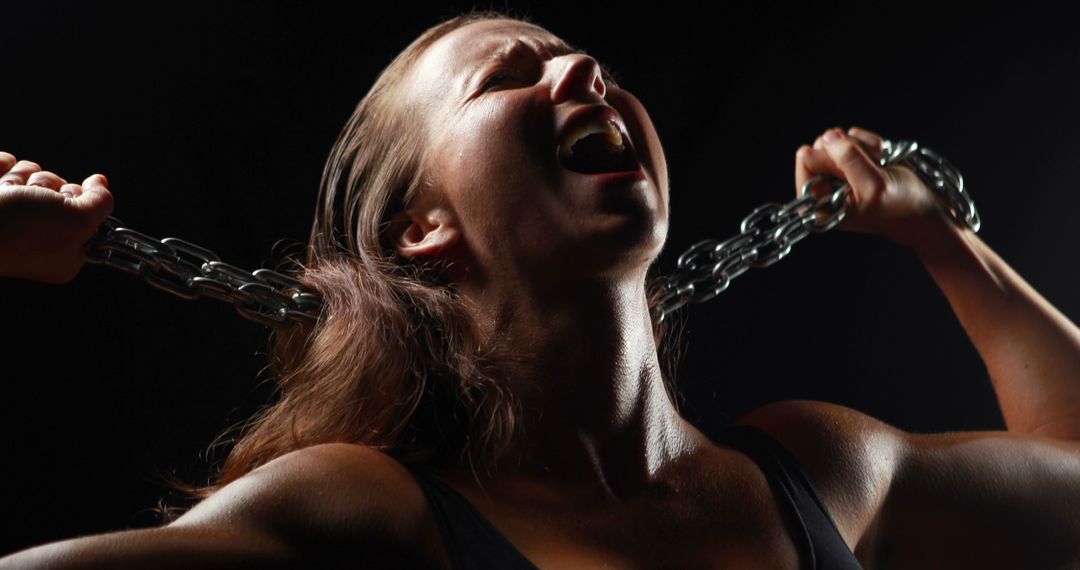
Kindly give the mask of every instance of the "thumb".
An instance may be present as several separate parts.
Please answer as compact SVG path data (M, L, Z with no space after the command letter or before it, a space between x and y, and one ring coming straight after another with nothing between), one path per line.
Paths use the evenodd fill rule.
M73 199L75 205L93 218L99 223L107 217L113 211L114 205L113 197L108 188L108 180L104 175L94 174L83 181L82 186L82 194Z

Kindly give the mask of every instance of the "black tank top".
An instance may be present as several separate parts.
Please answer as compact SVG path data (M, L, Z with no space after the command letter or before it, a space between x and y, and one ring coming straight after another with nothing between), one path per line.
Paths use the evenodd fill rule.
M729 426L713 438L746 454L761 468L788 515L792 517L799 529L795 538L803 561L807 561L807 570L862 570L861 566L846 544L812 483L788 451L764 432L752 426ZM412 473L423 490L439 527L454 570L536 570L535 566L465 498L444 482L421 469L411 468Z

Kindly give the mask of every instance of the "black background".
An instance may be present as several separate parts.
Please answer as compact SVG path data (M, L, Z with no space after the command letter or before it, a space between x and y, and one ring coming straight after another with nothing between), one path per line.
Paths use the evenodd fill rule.
M943 15L928 5L895 6L665 2L636 9L614 3L514 2L475 5L516 10L608 64L647 107L663 141L671 175L672 226L660 264L665 269L697 239L732 237L742 217L761 203L794 198L794 150L832 126L862 125L894 139L913 138L944 154L961 170L984 219L982 238L1071 319L1080 314L1080 275L1073 260L1078 118L1080 46L1067 14L1039 8L981 6L967 15ZM214 250L226 261L252 269L270 264L283 244L306 239L322 164L337 133L381 69L422 30L474 3L368 5L288 2L142 3L8 2L3 4L3 78L0 82L0 148L74 180L105 172L117 201L114 215L144 234L181 237ZM3 315L1 430L4 486L0 487L0 553L53 539L154 523L150 509L164 492L161 475L200 478L208 443L226 426L247 417L269 394L262 371L265 331L215 301L182 301L117 270L88 266L72 284L57 286L0 279L0 309ZM913 253L876 236L836 231L806 238L778 265L742 275L721 297L689 310L680 380L686 396L683 413L701 425L717 425L773 400L812 399L841 403L913 432L1004 428L985 367L938 289Z

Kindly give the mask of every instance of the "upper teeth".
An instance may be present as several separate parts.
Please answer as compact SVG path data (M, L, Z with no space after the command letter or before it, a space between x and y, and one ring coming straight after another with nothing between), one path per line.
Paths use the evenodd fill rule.
M623 140L620 132L614 123L609 120L592 120L567 131L561 140L560 144L559 153L562 158L569 157L572 153L572 148L575 143L581 139L591 134L605 134L608 141L613 145L619 147L623 147Z

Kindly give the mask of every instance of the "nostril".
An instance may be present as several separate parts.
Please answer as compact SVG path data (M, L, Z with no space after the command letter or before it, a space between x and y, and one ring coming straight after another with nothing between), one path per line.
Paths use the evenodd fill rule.
M594 58L582 54L569 57L565 65L554 85L552 95L557 103L575 96L580 96L591 91L600 94L602 98L606 93L606 88L600 66Z

